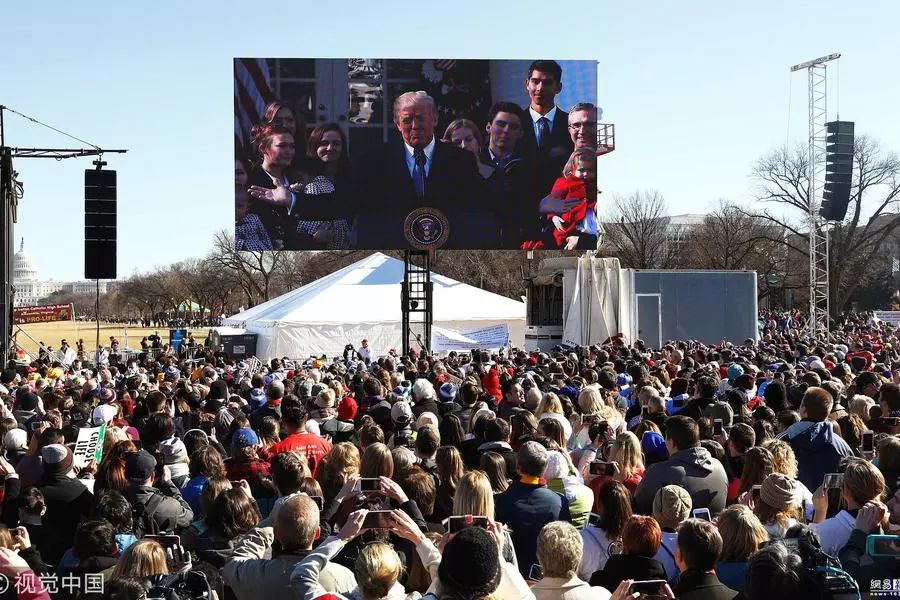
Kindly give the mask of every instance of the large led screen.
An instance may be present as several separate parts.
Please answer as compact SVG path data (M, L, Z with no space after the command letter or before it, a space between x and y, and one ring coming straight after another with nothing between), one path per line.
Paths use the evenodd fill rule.
M589 60L525 60L240 58L234 59L235 163L235 244L239 250L408 249L596 249L598 226L596 206L597 63Z

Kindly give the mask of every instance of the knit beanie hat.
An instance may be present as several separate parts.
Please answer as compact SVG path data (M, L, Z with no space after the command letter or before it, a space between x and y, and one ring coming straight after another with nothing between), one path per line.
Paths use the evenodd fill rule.
M69 448L60 444L51 444L44 447L41 453L43 461L43 469L45 474L66 474L72 469L74 460L72 452Z
M502 574L497 543L488 531L479 527L467 527L454 536L445 547L438 571L439 578L444 589L460 600L472 600L486 596L494 592L498 588Z
M658 433L651 431L646 431L643 435L641 441L641 449L645 456L648 463L659 462L668 458L668 450L666 446L664 438Z
M352 421L356 416L358 408L357 404L351 396L344 396L341 400L338 406L337 411L338 419L346 421Z
M548 451L548 460L543 475L545 480L550 481L550 480L562 478L568 474L568 463L559 451Z
M6 433L3 440L3 447L8 450L15 450L27 448L27 434L25 430L18 428L14 428Z
M780 473L772 473L767 476L761 485L760 496L761 500L773 508L779 511L785 511L794 506L798 506L800 500L794 480Z
M169 465L182 462L186 463L188 458L187 450L183 441L175 436L169 439L162 441L158 447L163 458L164 464Z
M661 488L655 495L652 506L652 515L657 521L661 528L675 529L678 525L689 517L692 506L692 500L688 492L682 487L675 485L668 485Z
M333 389L329 388L325 388L316 396L315 401L316 406L323 409L329 408L333 408L335 403L335 394Z

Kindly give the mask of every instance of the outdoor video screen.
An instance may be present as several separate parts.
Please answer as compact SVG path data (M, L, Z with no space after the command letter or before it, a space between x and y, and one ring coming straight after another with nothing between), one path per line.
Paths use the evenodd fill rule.
M238 250L413 249L596 249L599 228L596 209L597 63L592 60L522 60L238 58L234 60L235 160L235 243Z

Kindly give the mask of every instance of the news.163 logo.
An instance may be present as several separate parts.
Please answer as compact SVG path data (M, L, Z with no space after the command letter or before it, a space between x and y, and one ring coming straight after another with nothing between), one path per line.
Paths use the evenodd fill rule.
M895 578L893 579L884 578L886 579L874 579L870 581L870 597L875 598L900 597L900 579Z
M31 572L25 572L15 577L14 581L0 573L0 594L6 593L11 587L15 589L18 595L40 593L45 590L47 594L55 595L64 591L70 594L79 591L86 593L103 593L105 584L103 574L87 574L81 575L69 574L61 576L55 575L48 575L38 576Z

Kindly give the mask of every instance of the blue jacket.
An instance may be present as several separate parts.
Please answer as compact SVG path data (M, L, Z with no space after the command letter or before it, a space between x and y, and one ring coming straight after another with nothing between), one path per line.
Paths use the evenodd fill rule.
M542 485L524 484L515 480L506 491L495 496L495 519L511 528L511 536L516 553L519 570L526 578L532 564L536 563L536 545L538 535L545 524L556 520L570 521L569 504L565 497Z
M724 562L717 563L715 570L717 577L722 584L732 589L740 592L744 591L745 576L748 563L746 560L741 562Z
M815 491L823 482L825 474L837 472L840 461L843 457L852 456L853 452L843 439L834 433L831 422L827 421L820 422L802 421L789 427L783 435L783 439L789 444L795 453L798 465L798 479L810 490Z
M195 516L202 516L203 512L200 500L203 489L208 479L206 475L201 474L194 477L185 482L184 486L180 489L182 497L190 506L193 511Z

